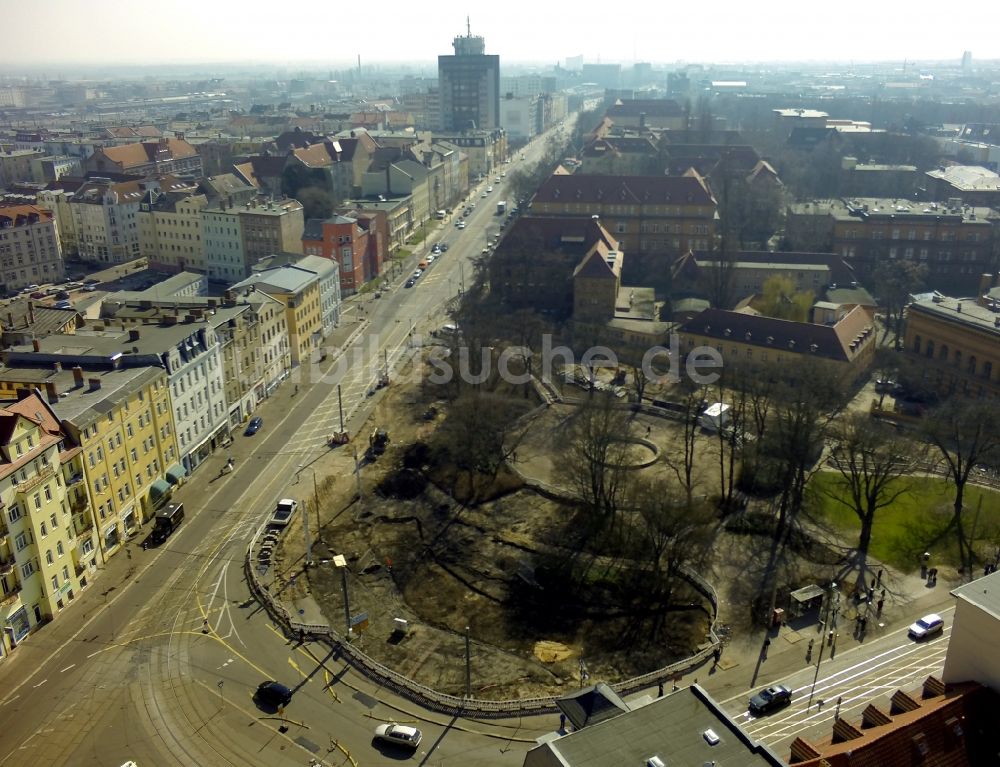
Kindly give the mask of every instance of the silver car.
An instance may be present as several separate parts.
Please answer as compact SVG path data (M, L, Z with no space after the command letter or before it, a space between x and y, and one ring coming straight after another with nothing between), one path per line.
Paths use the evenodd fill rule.
M375 730L374 735L375 740L414 749L418 748L422 738L422 732L415 727L391 723L379 725Z

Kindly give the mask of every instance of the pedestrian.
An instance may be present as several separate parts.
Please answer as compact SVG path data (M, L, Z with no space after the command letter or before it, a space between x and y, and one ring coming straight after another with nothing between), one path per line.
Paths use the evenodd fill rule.
M877 617L881 617L884 605L884 599L879 599L876 604L877 610L877 614L876 612Z
M663 697L664 693L664 682L660 680L658 687L658 697Z
M839 719L839 715L841 707L842 701L842 696L839 696L837 700L836 705L835 719Z
M566 715L564 713L560 713L560 726L559 728L560 732L565 732L566 719ZM661 697L662 695L662 683L661 685Z
M824 700L822 699L818 699L817 702L817 707L818 711L821 711L824 704Z
M717 666L721 658L722 651L720 646L717 646L713 652L714 660L714 665Z
M869 586L867 594L867 603L870 604L873 602L874 594L875 589L874 586Z
M834 637L834 631L831 629L828 633L828 638L827 636L829 646L832 646Z
M881 586L882 579L883 575L883 570L880 568L877 573L876 586Z

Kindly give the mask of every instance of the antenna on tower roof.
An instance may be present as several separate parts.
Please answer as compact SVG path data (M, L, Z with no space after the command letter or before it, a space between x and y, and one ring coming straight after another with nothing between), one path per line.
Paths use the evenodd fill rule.
M467 37L471 37L471 29L470 18L467 14Z

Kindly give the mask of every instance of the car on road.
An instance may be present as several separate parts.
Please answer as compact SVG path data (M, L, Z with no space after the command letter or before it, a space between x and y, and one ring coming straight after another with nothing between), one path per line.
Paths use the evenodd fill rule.
M462 230L466 228L466 223L463 221L459 221L456 226L457 226L457 229Z
M268 680L261 683L256 690L255 698L261 702L275 706L287 706L292 700L292 691L284 685L274 680Z
M404 284L404 288L411 288L415 285L416 281L416 279L412 277L411 276Z
M908 632L908 636L913 639L919 641L925 639L942 632L944 627L944 622L942 617L937 614L929 614L918 620L909 627Z
M83 281L86 284L97 284L101 282L101 280L97 278L88 278Z
M489 186L487 186L486 191L487 193L491 193L493 190L493 186L491 185Z
M421 268L417 268L419 269L416 269L412 276L413 279L419 279L419 278L423 273L423 269Z
M440 246L440 252L443 253L447 251L449 247L448 243L441 243Z
M276 508L269 521L269 525L285 526L289 523L294 514L297 509L297 501L285 498L278 501Z
M768 687L751 697L748 708L751 714L757 716L766 714L790 704L792 697L792 690L785 686L779 684Z
M35 299L40 299L45 298L47 294L43 291L35 291L30 294L30 298Z
M244 432L244 436L253 436L262 428L263 422L262 418L258 416L250 419Z
M402 746L408 748L414 749L418 748L422 738L422 734L420 730L411 726L392 723L379 725L375 728L374 739L382 742Z
M55 303L52 307L59 309L73 309L72 303L68 300L60 300Z
M481 194L482 199L483 198L486 198L488 195L487 191L483 191Z
M441 249L440 244L436 243L435 243L432 248L431 252L435 254L440 253Z

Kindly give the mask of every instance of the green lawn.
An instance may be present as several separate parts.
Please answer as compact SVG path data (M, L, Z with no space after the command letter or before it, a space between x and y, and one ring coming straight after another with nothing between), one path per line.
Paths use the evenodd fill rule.
M876 517L869 554L874 558L903 571L917 570L921 555L924 551L931 551L933 562L959 565L958 552L953 533L940 537L952 514L954 489L942 478L921 476L901 479L910 489L892 505L881 510ZM966 530L975 536L977 551L992 556L1000 539L1000 493L967 484L964 502L964 519ZM815 517L841 532L846 545L856 544L861 524L852 509L827 496L825 492L834 492L842 480L834 471L823 471L815 477L810 486L810 510Z

